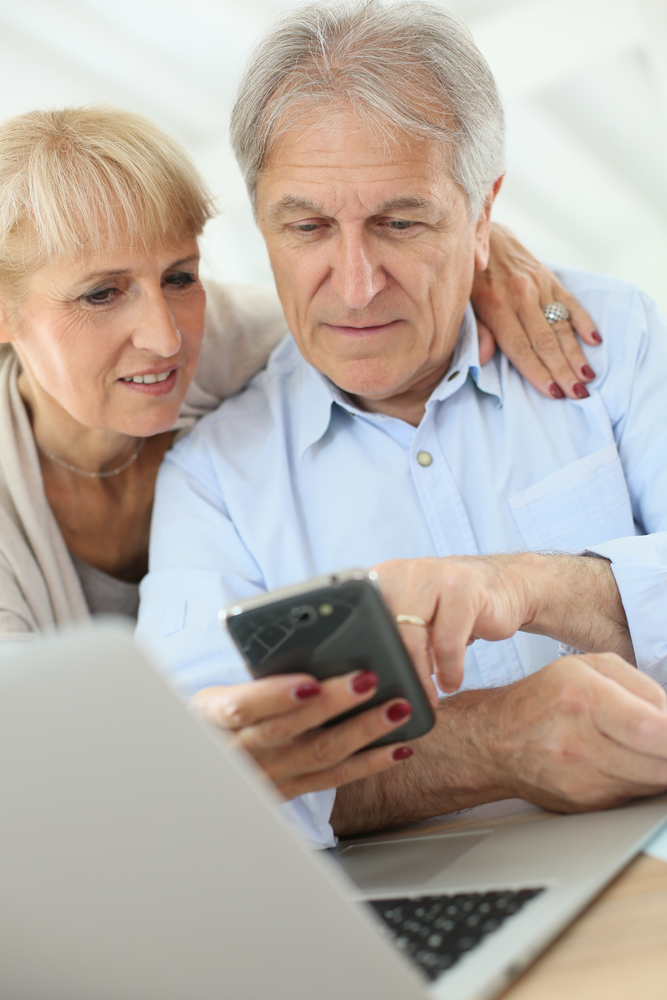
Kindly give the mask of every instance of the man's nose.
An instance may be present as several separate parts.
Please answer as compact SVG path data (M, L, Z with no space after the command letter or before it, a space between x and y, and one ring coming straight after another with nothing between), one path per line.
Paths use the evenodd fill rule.
M148 351L161 357L169 358L178 353L181 346L181 335L175 323L162 292L157 290L146 293L141 296L135 321L135 327L132 338L133 346L140 350Z
M350 309L362 309L368 306L373 299L385 286L387 277L366 234L343 232L332 248L334 254L332 262L331 281L332 286L344 303Z

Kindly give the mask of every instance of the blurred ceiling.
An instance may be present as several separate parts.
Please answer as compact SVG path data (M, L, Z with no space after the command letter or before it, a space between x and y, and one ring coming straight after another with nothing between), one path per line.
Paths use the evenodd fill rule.
M466 20L498 80L505 103L508 123L507 175L494 216L510 225L531 250L546 260L614 274L637 282L667 307L667 0L452 0L447 4ZM248 208L245 190L227 143L228 115L239 70L249 46L281 4L271 0L187 0L15 0L0 0L0 114L3 118L34 107L102 101L128 106L156 120L186 146L218 197L224 214L210 225L204 245L206 271L229 281L271 282L268 262Z

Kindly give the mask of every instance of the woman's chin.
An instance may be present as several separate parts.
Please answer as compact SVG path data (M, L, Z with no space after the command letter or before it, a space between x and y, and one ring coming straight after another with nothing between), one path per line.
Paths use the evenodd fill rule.
M108 429L123 434L139 438L152 437L172 430L179 416L180 406L176 405L169 407L161 407L159 413L148 413L141 415L135 413L124 416L119 415L117 419L113 419L108 422Z

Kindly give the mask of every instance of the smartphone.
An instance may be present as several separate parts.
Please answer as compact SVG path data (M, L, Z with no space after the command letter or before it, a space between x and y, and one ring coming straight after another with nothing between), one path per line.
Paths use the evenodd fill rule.
M327 725L334 724L393 698L404 697L413 707L412 716L405 724L369 745L374 746L413 739L427 733L435 723L433 710L401 638L393 617L382 596L376 572L354 569L239 601L220 611L219 620L227 629L255 678L284 673L306 672L322 680L355 670L373 670L379 678L378 690L372 699L330 721Z

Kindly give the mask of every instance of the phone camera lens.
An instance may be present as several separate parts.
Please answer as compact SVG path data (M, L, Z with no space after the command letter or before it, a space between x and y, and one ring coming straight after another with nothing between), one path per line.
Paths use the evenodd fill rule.
M310 606L304 605L293 607L289 613L289 619L292 625L299 627L311 625L317 620L317 612Z

